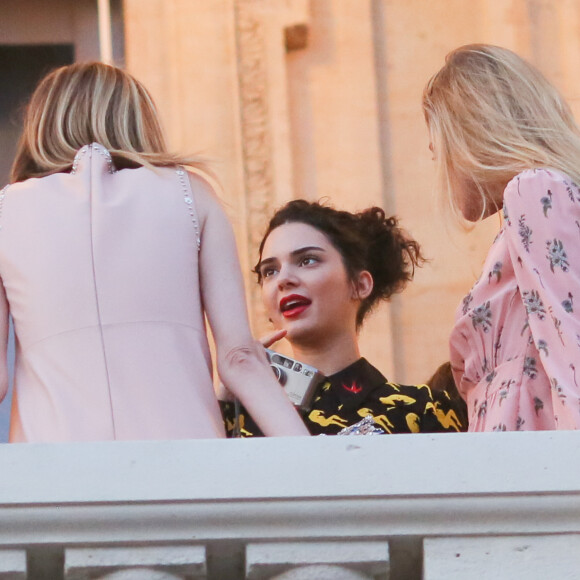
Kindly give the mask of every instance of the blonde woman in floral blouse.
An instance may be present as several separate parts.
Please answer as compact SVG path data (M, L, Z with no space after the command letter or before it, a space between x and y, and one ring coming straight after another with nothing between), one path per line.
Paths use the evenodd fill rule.
M580 187L580 132L568 107L554 87L532 66L509 50L487 45L469 45L450 52L442 69L429 81L424 92L423 105L441 185L456 213L472 222L501 211L504 223L489 253L480 277L459 307L450 340L451 361L458 389L467 402L470 431L573 429L580 427L580 305L575 302L580 299Z

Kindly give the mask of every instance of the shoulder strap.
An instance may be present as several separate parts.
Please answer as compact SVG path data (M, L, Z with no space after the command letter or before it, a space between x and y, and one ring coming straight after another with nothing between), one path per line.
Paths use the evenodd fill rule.
M201 243L199 226L191 184L186 171L182 167L178 167L176 171L181 185L183 195L183 199L187 207L191 220L193 224L196 238L198 252L200 251Z

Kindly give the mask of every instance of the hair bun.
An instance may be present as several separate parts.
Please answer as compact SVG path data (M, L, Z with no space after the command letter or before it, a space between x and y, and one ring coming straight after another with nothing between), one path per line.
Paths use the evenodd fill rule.
M395 216L387 217L383 209L375 206L356 213L338 210L319 202L311 202L302 199L289 202L273 215L261 243L259 251L260 259L253 270L261 281L259 266L265 241L272 231L283 224L296 222L308 225L322 232L340 253L349 277L353 280L362 271L369 271L373 278L373 289L369 297L363 300L357 314L357 324L360 326L365 316L378 301L387 299L393 294L402 290L413 277L415 267L421 265L424 261L419 244L398 226L398 221Z
M366 240L367 268L373 277L375 301L387 299L393 294L402 291L408 282L413 278L415 267L422 265L424 259L421 253L419 244L403 229L399 227L397 216L387 216L384 210L379 207L372 207L358 213L361 234Z

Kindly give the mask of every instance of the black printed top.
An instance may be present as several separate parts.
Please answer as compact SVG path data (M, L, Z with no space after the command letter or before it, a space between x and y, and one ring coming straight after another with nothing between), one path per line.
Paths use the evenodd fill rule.
M359 360L342 370L328 377L326 381L319 386L310 411L301 413L307 427L312 435L334 435L346 427L353 425L369 415L373 417L375 424L387 434L429 432L427 433L465 431L467 427L459 420L460 413L455 404L446 392L432 392L428 385L407 386L389 382L381 373L364 358ZM228 437L238 436L243 437L262 436L261 432L244 408L240 406L237 418L234 403L228 402L221 402L223 416Z

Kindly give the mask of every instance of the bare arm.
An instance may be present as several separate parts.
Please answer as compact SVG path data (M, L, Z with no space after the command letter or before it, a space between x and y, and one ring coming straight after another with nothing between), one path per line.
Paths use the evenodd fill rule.
M192 176L191 180L194 191L202 230L202 240L200 256L200 268L201 290L204 306L216 344L218 373L225 386L238 398L251 415L266 436L308 435L307 429L275 378L269 366L262 346L251 335L246 308L244 285L232 228L220 205L201 179Z
M9 386L9 380L7 354L9 331L9 310L4 287L0 279L0 402L2 402L6 396Z

